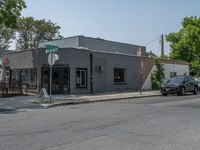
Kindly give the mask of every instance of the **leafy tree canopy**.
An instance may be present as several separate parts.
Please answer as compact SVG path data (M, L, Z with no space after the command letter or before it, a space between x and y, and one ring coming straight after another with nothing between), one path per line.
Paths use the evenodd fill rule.
M200 17L194 16L196 17L185 17L182 22L182 28L177 32L170 33L166 36L166 40L171 43L170 48L171 46L171 50L170 57L172 59L178 59L188 61L190 64L191 74L194 75L199 76L200 74L200 65L199 67L200 61Z
M39 20L35 19L32 17L22 17L24 18L20 18L18 23L17 38L17 49L24 50L38 47L40 42L47 40L57 39L62 38L59 31L60 27L55 23L51 22L50 20L46 21L45 19Z
M16 28L17 26L17 21L18 19L21 15L21 10L26 7L24 0L0 0L0 24L10 28Z
M0 49L3 49L4 50L9 48L10 44L15 37L15 31L12 29L8 28L3 25L0 24Z

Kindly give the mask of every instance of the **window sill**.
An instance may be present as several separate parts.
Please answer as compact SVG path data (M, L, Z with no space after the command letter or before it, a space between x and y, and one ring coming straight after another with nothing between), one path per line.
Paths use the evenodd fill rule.
M127 85L127 83L125 82L114 82L114 85Z

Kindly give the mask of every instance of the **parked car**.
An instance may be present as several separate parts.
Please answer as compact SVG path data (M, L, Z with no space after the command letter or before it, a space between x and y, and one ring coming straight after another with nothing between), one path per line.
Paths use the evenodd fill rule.
M200 80L196 81L198 82L198 89L200 89Z
M186 92L193 92L193 94L198 94L198 82L192 77L188 75L184 75L186 76L178 76L171 78L161 85L161 92L163 96L167 96L168 94L172 94L185 95Z

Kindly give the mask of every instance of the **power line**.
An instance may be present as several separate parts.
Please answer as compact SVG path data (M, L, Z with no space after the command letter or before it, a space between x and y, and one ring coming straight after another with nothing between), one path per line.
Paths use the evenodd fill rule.
M145 44L145 46L146 46L160 39L160 36L158 37L153 40L152 40Z

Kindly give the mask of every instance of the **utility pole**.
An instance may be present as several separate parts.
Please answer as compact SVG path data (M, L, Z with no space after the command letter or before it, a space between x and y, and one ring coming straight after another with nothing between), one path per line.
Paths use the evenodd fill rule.
M161 38L161 58L165 57L164 56L164 35L162 33Z

